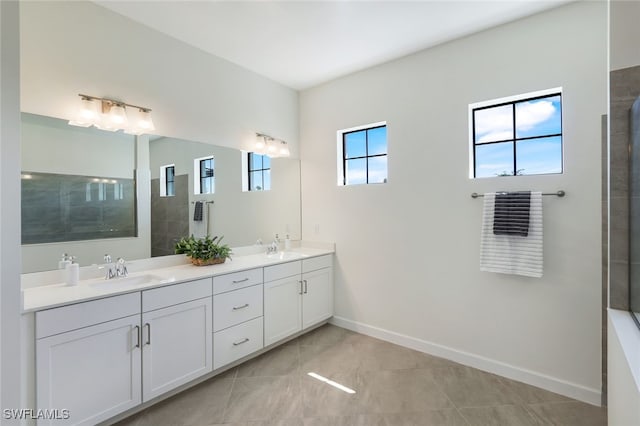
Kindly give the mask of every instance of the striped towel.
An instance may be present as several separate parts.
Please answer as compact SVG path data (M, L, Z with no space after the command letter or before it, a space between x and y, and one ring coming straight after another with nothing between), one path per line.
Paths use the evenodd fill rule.
M543 235L542 212L542 192L532 192L530 202L530 212L528 236L510 235L494 235L494 214L496 193L488 193L484 195L484 203L480 253L480 271L521 275L532 277L543 277Z

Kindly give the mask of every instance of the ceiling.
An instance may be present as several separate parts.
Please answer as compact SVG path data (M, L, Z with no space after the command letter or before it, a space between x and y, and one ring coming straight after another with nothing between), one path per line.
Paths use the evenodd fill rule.
M484 0L406 1L268 1L219 1L207 0L113 1L106 0L95 2L106 8L163 33L295 89L302 90L335 78L410 54L426 48L567 3L572 0L510 0L488 1Z

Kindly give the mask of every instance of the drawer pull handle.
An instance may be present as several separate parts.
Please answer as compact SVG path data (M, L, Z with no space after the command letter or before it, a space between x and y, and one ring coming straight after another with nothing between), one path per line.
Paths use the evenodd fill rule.
M234 311L243 309L249 307L249 306L248 302L247 304L241 306L237 306L232 308Z
M303 281L301 280L299 281L300 287L299 295L302 295L303 293Z
M308 284L307 280L303 280L304 282L304 293L307 294L308 292Z
M147 328L147 340L145 344L148 345L152 344L151 343L151 327L150 323L145 323L145 325Z
M241 280L233 280L232 283L235 284L236 284L248 281L249 279L250 278L245 278Z
M250 339L248 338L246 338L238 342L233 342L234 347L235 346L238 346L245 343L249 342Z
M137 325L134 327L136 330L137 344L133 347L135 348L140 348L141 338L141 329L139 325Z

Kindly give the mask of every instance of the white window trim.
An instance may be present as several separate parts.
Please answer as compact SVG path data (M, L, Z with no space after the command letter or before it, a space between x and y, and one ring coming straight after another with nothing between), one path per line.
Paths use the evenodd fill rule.
M249 192L248 171L248 154L252 151L245 151L241 150L241 173L242 173L241 177L242 181L242 192Z
M468 151L469 179L475 180L474 173L474 151L473 128L473 109L504 103L512 102L529 98L541 97L558 93L564 95L562 87L557 87L555 88L542 90L516 95L468 104ZM562 151L562 169L564 174L565 167L564 163L565 159L564 151L565 147L563 136ZM564 118L562 121L562 133L564 137ZM564 97L563 95L562 107L564 108ZM527 175L530 176L538 176L536 175ZM480 179L487 179L486 178L478 178Z
M343 135L350 132L368 129L376 127L387 126L387 122L385 121L378 122L362 125L345 129L338 130L336 134L336 140L337 148L336 152L337 168L337 186L359 186L361 185L346 185L344 182L344 168L343 161L344 157L343 146ZM388 155L388 132L387 134L387 157ZM387 181L388 183L388 176Z
M160 167L160 197L167 197L166 176L166 169L169 167L174 167L174 180L175 178L175 164L168 164Z

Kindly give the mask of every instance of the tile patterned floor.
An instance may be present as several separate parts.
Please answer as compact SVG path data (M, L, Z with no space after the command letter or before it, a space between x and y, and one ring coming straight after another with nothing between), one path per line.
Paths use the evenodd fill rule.
M420 425L477 426L503 425L510 426L546 425L569 426L606 426L606 409L593 406L524 384L329 325L325 325L282 346L120 422L118 426L365 426L416 426ZM309 376L307 372L314 372L357 392L350 394Z

